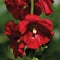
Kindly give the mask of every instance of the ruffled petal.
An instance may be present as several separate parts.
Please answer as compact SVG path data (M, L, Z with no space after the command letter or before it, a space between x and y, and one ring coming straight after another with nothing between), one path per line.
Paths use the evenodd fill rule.
M54 3L54 0L46 0L50 6Z
M53 27L52 21L48 19L41 19L41 20L37 22L38 24L43 26L49 30L51 31Z
M37 2L36 4L35 2L34 10L34 14L39 15L42 13L41 7L39 2Z
M5 30L6 30L5 33L7 35L8 35L12 32L10 31L13 30L14 26L14 22L11 22L7 23Z
M29 14L31 15L27 15L25 18L26 21L33 22L34 21L35 22L40 20L40 18L36 15Z
M41 36L37 35L34 37L33 37L31 32L28 32L27 34L23 36L23 39L26 44L27 47L33 49L38 49L42 44L42 40L41 42L40 37Z
M24 48L24 44L22 43L20 43L18 48L20 49Z
M50 40L47 36L43 36L40 34L39 33L40 37L41 41L42 41L42 45L47 44Z
M22 35L23 34L26 32L27 28L27 27L29 23L28 21L21 21L19 24L19 31Z
M15 58L19 57L18 56L18 44L14 42L13 46L12 50L13 48L13 53Z
M16 24L14 27L14 31L20 32L19 31L19 24Z
M45 1L47 0L40 0L41 8L43 12L47 15L52 14L53 11L52 10L49 5L50 4Z
M22 43L20 43L18 47L18 52L20 57L23 57L24 55L24 44Z
M24 50L22 49L18 49L18 53L20 57L23 57L24 55Z
M45 21L46 22L47 26L46 26L48 30L50 30L51 31L53 27L52 21L47 19L43 21Z
M27 3L22 0L15 0L15 5L18 6L22 6L27 5L25 4Z
M5 3L8 10L13 16L15 19L20 19L20 20L24 18L24 7L26 4L24 1L20 0L5 0Z

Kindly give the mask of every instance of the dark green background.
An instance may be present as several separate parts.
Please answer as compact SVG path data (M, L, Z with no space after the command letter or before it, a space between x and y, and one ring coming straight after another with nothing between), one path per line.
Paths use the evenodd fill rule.
M60 0L55 0L55 3L52 5L53 13L52 15L47 16L44 14L43 14L39 17L44 18L46 18L51 19L54 25L53 31L55 32L54 36L52 41L50 42L49 47L42 56L41 59L42 60L60 60ZM8 12L4 3L4 0L0 0L0 60L32 60L28 58L30 57L19 58L15 59L10 48L9 47L9 42L7 36L2 33L6 30L4 30L5 28L5 26L7 22L12 20L13 19L14 19L10 13Z

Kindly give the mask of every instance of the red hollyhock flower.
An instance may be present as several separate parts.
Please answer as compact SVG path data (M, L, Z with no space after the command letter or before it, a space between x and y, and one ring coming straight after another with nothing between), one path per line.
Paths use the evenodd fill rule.
M13 44L13 48L12 49L13 49L13 53L14 53L15 58L17 58L19 56L19 57L23 57L24 56L24 48L25 46L23 42L18 42L18 41L17 42L14 42L15 44ZM20 40L19 40L20 41Z
M5 0L5 3L8 10L13 16L15 19L23 19L24 17L24 7L26 4L24 1L20 0ZM26 13L25 12L25 14L26 14Z
M54 1L52 0L34 0L34 14L39 15L43 12L42 11L47 15L51 14L53 12L50 6L52 5ZM30 2L32 1L28 0L25 0L29 8L30 8L31 3ZM28 9L27 7L26 9ZM30 11L29 9L28 11Z
M42 19L35 15L28 15L24 18L26 19L24 20L19 23L19 28L20 26L19 31L21 32L22 36L21 38L24 42L24 44L25 42L27 47L32 49L36 49L49 42L52 37L54 33L52 32L52 28L53 26L51 21L47 19Z
M6 29L5 33L6 35L10 35L11 33L18 32L20 35L19 30L19 25L18 24L14 24L14 22L12 21L10 22L9 22L6 24L5 31Z
M39 0L40 2L39 1L42 11L47 15L51 14L53 12L51 8L50 7L54 1L52 0Z
M15 19L19 19L21 20L24 19L25 15L30 14L30 11L31 9L30 9L31 6L30 6L30 3L28 4L28 1L27 0L5 0L5 3L8 10L13 16ZM34 5L35 8L34 8L34 14L40 15L42 13L41 8L38 6L36 4ZM26 7L25 6L26 6ZM25 8L24 7L25 7ZM36 12L37 11L37 12Z
M6 28L6 32L4 33L8 36L10 43L10 48L14 49L13 50L14 56L17 57L19 56L22 57L24 56L24 45L23 41L20 40L21 33L20 35L18 25L19 24L15 25L14 22L9 22L8 24L7 22Z
M20 19L20 20L24 19L24 17L28 14L30 14L31 7L30 9L31 5L31 1L29 0L5 0L5 3L8 10L14 17L16 19ZM52 6L53 0L34 0L34 14L39 15L43 12L42 11L47 15L51 14L52 13L52 9L50 8L51 4ZM25 8L24 9L24 7L25 7Z

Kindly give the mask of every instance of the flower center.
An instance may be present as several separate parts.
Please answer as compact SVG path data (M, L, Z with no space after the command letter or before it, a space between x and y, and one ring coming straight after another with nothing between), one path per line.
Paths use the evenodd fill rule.
M33 25L33 23L29 25L29 31L32 32L32 36L35 37L35 36L38 32L38 28L36 24L34 23Z
M34 27L33 29L33 34L36 34L37 32L37 31Z

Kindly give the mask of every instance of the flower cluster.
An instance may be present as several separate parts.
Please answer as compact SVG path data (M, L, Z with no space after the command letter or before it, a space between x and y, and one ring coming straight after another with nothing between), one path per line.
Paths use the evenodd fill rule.
M6 6L9 12L13 15L15 19L20 19L20 20L24 19L24 17L28 14L30 14L31 2L30 0L5 0ZM47 15L51 14L52 12L52 10L50 6L51 6L54 1L52 0L34 0L34 14L39 15L43 12Z
M53 25L51 21L52 20L40 18L38 16L43 12L47 15L51 14L52 13L52 9L50 7L54 1L52 0L33 0L34 2L34 9L33 13L35 14L30 14L31 8L31 0L5 0L5 3L8 10L14 17L16 19L20 19L21 21L17 24L14 23L14 21L9 22L6 24L6 28L4 29L6 29L5 33L9 38L10 44L10 48L14 49L13 50L14 56L17 57L19 56L22 57L25 55L28 55L29 54L29 51L31 51L35 52L36 50L42 48L40 47L48 43L49 41L50 43L50 38L51 40L54 34L53 30L52 32ZM28 54L27 53L28 51Z

